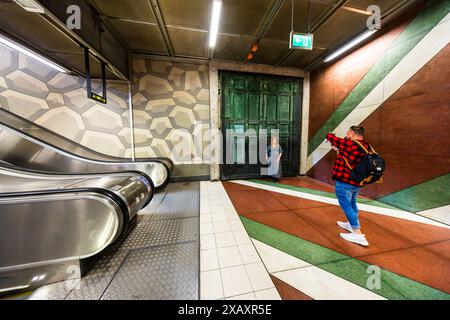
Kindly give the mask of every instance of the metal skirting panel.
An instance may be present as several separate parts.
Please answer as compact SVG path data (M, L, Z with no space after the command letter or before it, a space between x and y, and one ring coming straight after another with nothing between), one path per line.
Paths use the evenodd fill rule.
M126 257L129 252L123 251L109 250L103 255L102 255L85 277L81 278L79 282L67 296L66 299L71 300L99 300L102 296L111 281L120 268Z
M192 188L192 185L200 185L197 181L196 183L181 183L173 184L174 187L170 188L165 197L164 200L154 214L153 219L177 219L195 217L199 217L199 188Z
M188 218L186 219L162 220L150 220L147 222L138 223L136 227L126 236L121 238L118 243L117 246L119 250L130 250L160 245L164 245L197 240L199 232L199 218Z
M79 283L80 279L71 280L50 284L42 287L33 292L33 294L27 300L64 300L78 283Z
M118 241L105 251L93 265L87 274L82 279L57 283L40 288L31 295L31 299L61 299L76 300L153 299L157 300L176 299L194 300L199 298L199 222L200 200L200 182L195 182L169 184L166 189L156 194L151 203L132 221L129 229Z
M116 299L133 300L193 300L198 299L198 278L199 260L192 258L198 256L198 244L194 242L134 250L130 252L122 266L112 281L102 298L106 300Z
M165 188L155 193L153 198L149 204L143 209L139 212L140 215L144 214L146 215L155 213L158 208L159 207L166 196L169 189L171 185L170 184Z

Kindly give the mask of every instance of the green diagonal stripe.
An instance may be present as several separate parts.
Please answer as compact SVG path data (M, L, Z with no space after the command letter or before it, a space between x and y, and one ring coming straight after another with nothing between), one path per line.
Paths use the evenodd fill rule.
M274 183L262 180L253 179L248 181L260 184L279 188L311 194L330 198L337 199L336 194L332 193L301 187L294 186L278 183ZM384 208L398 210L398 208L375 200L358 198L357 202L362 204L374 206Z
M434 0L430 0L427 5L405 29L391 45L387 52L369 71L346 98L343 102L314 136L309 142L308 151L310 155L324 140L327 133L335 129L364 99L409 52L450 12L450 1Z
M381 268L381 289L367 289L368 276L372 275L367 272L369 264L340 253L286 233L251 220L241 216L241 219L249 236L270 246L304 261L373 292L388 299L395 300L402 300L406 299L415 300L450 300L450 295L444 292L391 272Z
M445 175L418 185L410 187L382 198L378 200L388 204L393 204L402 209L412 212L417 212L431 209L448 205L450 204L450 174Z

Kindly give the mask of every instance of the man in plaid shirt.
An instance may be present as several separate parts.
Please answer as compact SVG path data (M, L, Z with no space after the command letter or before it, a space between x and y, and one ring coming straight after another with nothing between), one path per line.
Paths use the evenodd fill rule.
M361 187L350 175L351 171L362 159L366 152L355 142L355 140L362 144L366 149L370 148L368 142L364 141L364 128L361 126L352 126L348 131L344 139L336 137L333 133L329 133L325 139L331 143L333 149L338 153L333 168L333 178L336 182L336 195L340 205L348 220L347 222L338 221L337 224L351 233L341 233L340 236L345 240L365 246L369 246L364 234L362 234L358 216L357 197Z

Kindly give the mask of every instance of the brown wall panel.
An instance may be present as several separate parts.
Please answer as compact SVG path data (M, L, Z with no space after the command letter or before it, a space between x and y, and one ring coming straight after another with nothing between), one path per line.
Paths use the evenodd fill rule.
M409 80L381 106L362 123L366 130L366 138L383 157L386 161L386 172L383 184L369 186L363 189L362 194L371 198L380 198L401 190L427 181L450 172L450 146L448 142L450 138L450 71L448 67L448 61L450 61L450 46L448 46L432 59ZM331 152L307 173L310 177L331 183L331 169L335 155Z
M395 21L382 29L374 40L354 52L330 65L326 65L316 70L311 73L311 97L310 108L309 139L311 139L340 105L367 73L376 62L384 55L386 50L390 45L400 34L418 13L423 6L419 6L404 16L401 20Z
M389 100L375 112L381 114L383 121L381 138L382 144L380 152L407 155L411 158L424 156L431 157L445 157L450 158L449 134L448 130L450 127L450 90L441 90L399 100ZM368 124L371 118L367 119Z
M383 184L377 185L375 198L381 198L390 194L404 189L411 186L417 185L447 173L450 166L450 160L446 158L414 157L409 157L408 155L394 154L382 154L383 157L386 161L386 172ZM373 192L372 187L364 189L363 195L373 198Z
M450 90L450 43L442 50L406 83L402 86L401 90L397 91L394 95L389 98L389 101L404 99L409 97L418 96L432 92L446 90Z
M332 170L333 164L335 160L335 153L333 152L329 152L326 156L321 159L318 163L307 172L307 175L312 178L315 179L325 182L325 183L334 184L333 180L332 179Z

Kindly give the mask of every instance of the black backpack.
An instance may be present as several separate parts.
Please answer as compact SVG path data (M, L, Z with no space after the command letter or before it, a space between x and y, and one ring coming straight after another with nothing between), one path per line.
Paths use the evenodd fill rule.
M361 161L353 168L349 165L348 160L344 158L347 164L351 171L351 177L362 186L367 184L378 183L382 183L383 177L385 170L385 163L384 159L377 154L374 149L370 145L370 151L365 148L360 142L354 140L366 153L363 157Z

